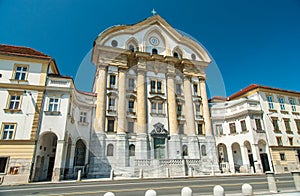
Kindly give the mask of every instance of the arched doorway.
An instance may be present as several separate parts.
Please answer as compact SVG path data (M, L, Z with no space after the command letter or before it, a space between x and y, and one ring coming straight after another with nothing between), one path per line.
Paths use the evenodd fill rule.
M232 147L232 151L234 163L234 167L236 172L240 172L240 168L243 164L242 158L240 145L237 143L233 143L231 147Z
M79 139L76 143L74 159L74 171L75 169L74 175L77 176L78 169L82 171L82 175L85 175L86 173L85 163L86 153L86 146L82 139Z
M229 166L228 157L226 145L222 143L221 143L217 145L218 153L218 157L221 171L224 172L228 172L230 168Z
M35 165L34 176L33 181L50 181L52 177L53 170L55 161L56 148L57 144L57 136L53 133L48 132L40 136L37 146L36 156L35 161Z
M263 172L270 171L271 171L270 168L269 162L266 146L266 142L263 140L259 140L258 142L258 146L260 154L261 161L263 169Z

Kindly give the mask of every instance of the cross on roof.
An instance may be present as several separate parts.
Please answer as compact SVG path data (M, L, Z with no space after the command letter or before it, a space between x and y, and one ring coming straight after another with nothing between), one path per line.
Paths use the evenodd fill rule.
M153 8L151 12L153 15L156 15L157 13L154 8Z

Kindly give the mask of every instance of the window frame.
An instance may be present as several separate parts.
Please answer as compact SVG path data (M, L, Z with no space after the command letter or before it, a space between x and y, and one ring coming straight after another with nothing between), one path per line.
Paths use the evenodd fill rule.
M12 75L11 80L16 81L27 81L28 77L29 69L29 65L27 64L14 64L14 67ZM22 77L22 73L24 73L22 70L21 73L19 77L19 78L17 78L16 80L17 68L19 67L26 68L26 73L25 71L24 79L21 78L21 80L20 77Z
M279 154L281 162L282 161L286 161L286 157L284 152L280 152Z
M272 118L272 123L274 130L274 132L279 132L280 130L278 122L278 118ZM275 122L276 122L276 123L275 124ZM276 126L275 127L275 125L276 125Z
M255 118L255 122L256 130L263 130L262 127L262 122L260 118ZM259 124L258 125L258 123L259 123Z
M80 111L79 120L80 123L86 123L87 121L87 112L85 111Z
M8 95L6 107L4 110L6 111L4 112L9 112L13 113L15 112L19 112L21 111L21 107L23 99L23 91L8 91ZM19 96L18 107L19 108L10 108L11 102L12 100L12 96Z
M274 110L274 106L273 97L270 95L267 96L268 105L270 110Z
M290 119L283 119L286 131L287 132L291 132L291 130Z
M59 112L60 108L60 98L55 96L52 96L48 98L48 104L47 111L50 112ZM54 109L50 110L50 105L53 104L53 106L57 105L57 110L52 110ZM51 103L51 99L56 100L57 100L57 102Z
M279 146L283 146L282 138L280 136L276 136L277 145Z
M135 79L133 78L128 78L128 90L130 91L134 91L135 89Z
M240 123L242 132L247 132L248 129L247 128L246 121L245 120L241 120Z
M278 101L280 106L281 111L285 111L286 110L285 106L285 102L283 97L278 97Z
M118 86L116 85L117 83L117 75L115 74L109 74L109 78L108 76L109 80L109 84L108 82L109 86L109 87L107 88L114 89ZM114 82L113 80L114 84L112 84L112 83L112 78L114 78Z
M295 100L294 98L289 98L289 102L291 106L292 112L296 112L297 111L296 107Z
M17 128L17 123L15 122L3 122L1 128L0 140L9 140L14 140ZM2 138L4 137L5 127L6 126L8 125L12 125L14 126L12 132L11 138L9 139L7 139L7 136L6 139ZM8 136L9 134L6 135Z
M163 86L164 84L162 80L156 79L150 79L150 93L159 94L164 94L164 86Z
M216 129L217 135L224 135L223 125L221 124L216 124Z
M230 124L229 122L229 126L230 134L236 134L237 133L236 130L236 123L235 122L231 122ZM233 129L234 127L234 131Z
M106 132L109 133L114 133L115 131L115 119L110 118L108 119L107 120L107 128ZM111 128L111 124L110 124L112 121L112 130L109 128Z

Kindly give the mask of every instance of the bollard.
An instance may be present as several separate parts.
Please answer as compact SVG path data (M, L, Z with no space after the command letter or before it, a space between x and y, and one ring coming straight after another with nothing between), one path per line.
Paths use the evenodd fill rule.
M192 193L192 189L189 187L185 187L183 188L182 188L181 192L181 196L192 196L193 194Z
M225 196L224 188L222 186L218 185L216 185L213 190L213 195L216 196Z
M143 169L140 169L139 176L140 179L144 178L143 177Z
M170 175L169 168L166 168L166 178L170 178Z
M81 170L78 170L77 181L81 181Z
M294 172L290 172L292 173L295 186L296 190L299 191L300 191L300 171L292 171Z
M103 195L105 196L115 196L115 194L111 192L108 192Z
M251 185L246 183L242 185L242 195L245 196L252 196L253 194L253 189Z
M110 180L114 180L114 170L111 170L110 175Z
M145 196L157 196L157 194L155 190L147 190L145 194Z
M274 173L272 172L266 172L267 178L268 183L269 191L273 193L277 193L278 192L277 190L277 186L275 180Z

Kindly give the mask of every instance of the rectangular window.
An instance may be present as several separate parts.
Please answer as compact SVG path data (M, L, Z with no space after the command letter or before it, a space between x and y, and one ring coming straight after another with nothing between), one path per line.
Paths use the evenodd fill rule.
M274 131L279 131L278 120L279 119L272 119L272 123L274 128Z
M0 173L5 173L7 163L8 157L0 157Z
M201 117L200 110L200 104L195 104L196 117L199 118Z
M293 146L293 138L291 137L288 138L290 146Z
M107 129L108 132L114 132L114 120L108 120L108 124Z
M156 104L158 105L158 113L161 114L163 113L163 104L161 103Z
M229 123L230 131L231 135L232 134L236 133L236 128L235 123Z
M151 105L151 110L153 114L163 114L164 112L163 107L163 103L161 102L152 102Z
M182 94L181 85L182 84L176 84L176 93L177 95L181 95Z
M80 121L81 123L85 123L86 121L87 116L87 112L80 112Z
M285 125L286 131L291 131L291 129L289 119L284 119L284 123Z
M113 98L109 98L109 110L114 111L115 109L115 99Z
M278 100L280 104L280 108L283 112L285 109L284 100L285 99L281 97L279 98L278 99Z
M156 102L152 102L151 105L152 113L156 113Z
M128 89L130 90L134 90L135 86L134 81L135 80L130 78L128 82Z
M151 92L155 92L156 90L156 81L151 81Z
M49 98L49 100L48 111L53 112L57 112L59 107L59 98Z
M289 101L293 112L297 111L296 110L295 100L292 98L290 98Z
M162 83L159 81L157 81L157 92L160 93L162 92Z
M182 114L182 105L178 104L177 107L177 112L178 116L181 116Z
M261 120L259 119L255 119L256 129L258 130L262 130Z
M3 124L3 127L1 139L4 140L12 140L14 137L15 130L16 128L16 124Z
M299 120L295 120L296 125L298 133L300 133L300 121Z
M276 137L277 142L278 146L282 146L283 145L281 137Z
M280 153L280 159L281 161L285 161L286 160L285 153Z
M28 67L27 65L19 65L15 67L15 72L14 79L17 80L26 80L27 75Z
M247 130L246 124L245 120L241 120L243 121L240 121L241 125L241 128L243 132L246 132Z
M128 104L128 108L129 112L134 112L134 101L129 101Z
M116 76L114 75L110 75L110 88L115 88L116 82Z
M202 123L198 123L198 135L203 135L203 124Z
M128 124L128 132L130 133L134 133L134 122L129 121Z
M150 85L151 83L151 91L149 92L154 93L162 93L162 82L161 81L151 80Z
M216 125L217 135L223 135L223 129L222 124L218 124Z
M273 100L272 96L269 96L267 97L268 101L269 109L273 110L274 109Z
M193 90L194 96L198 96L198 85L197 84L193 84Z
M7 109L14 110L18 110L20 108L20 104L21 96L19 95L10 95L9 108Z

